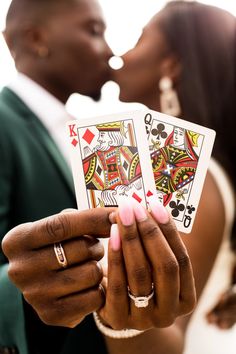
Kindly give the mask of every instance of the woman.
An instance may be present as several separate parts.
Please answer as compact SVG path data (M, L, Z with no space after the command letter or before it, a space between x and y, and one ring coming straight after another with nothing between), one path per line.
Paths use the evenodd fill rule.
M235 177L236 170L234 153L236 148L233 124L236 112L235 95L235 68L236 58L235 54L236 44L235 36L236 32L235 17L226 12L215 7L204 5L196 2L172 1L166 7L153 17L145 27L142 34L135 47L123 56L124 66L115 72L115 79L120 87L120 97L121 101L129 102L133 101L142 103L150 108L168 114L173 115L216 130L217 136L213 153L213 159L207 175L195 224L191 235L183 238L188 250L194 269L198 297L200 296L207 281L225 234L232 236L232 243L236 236L232 229L232 223L235 218L234 205L235 193L231 190L235 183ZM182 328L186 328L189 318L185 318L181 323ZM209 316L209 321L220 324L220 319L213 321L213 316ZM236 322L236 315L234 311L233 322ZM216 299L208 305L212 307ZM231 308L231 324L232 322L232 306ZM225 285L221 284L223 289Z

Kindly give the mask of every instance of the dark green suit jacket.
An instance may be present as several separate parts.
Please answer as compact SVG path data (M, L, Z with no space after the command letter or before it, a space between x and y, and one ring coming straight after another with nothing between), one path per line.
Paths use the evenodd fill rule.
M21 223L36 220L56 213L66 208L76 207L72 177L67 165L53 140L46 129L32 112L11 90L4 88L0 95L0 234L1 240L8 230ZM29 354L25 329L26 325L24 306L24 301L20 293L7 277L7 260L0 249L0 347L16 347L21 354ZM75 353L69 349L71 340L67 339L68 345L66 343L64 353ZM87 353L87 351L79 351L78 344L75 339L73 345L77 353Z

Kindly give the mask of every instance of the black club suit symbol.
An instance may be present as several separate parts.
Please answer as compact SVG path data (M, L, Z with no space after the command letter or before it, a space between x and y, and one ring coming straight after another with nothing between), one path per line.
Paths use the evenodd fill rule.
M159 140L161 139L159 138L163 138L163 139L167 138L167 133L165 132L165 128L164 124L160 123L159 123L155 129L154 127L151 131L152 135L157 137L155 138Z
M173 209L171 213L173 217L178 217L180 212L184 211L185 207L183 206L185 205L179 202L181 201L177 200L177 204L175 201L171 201L169 205L171 209Z
M193 214L191 213L195 211L195 206L194 208L192 204L191 206L187 206L188 212L188 214Z

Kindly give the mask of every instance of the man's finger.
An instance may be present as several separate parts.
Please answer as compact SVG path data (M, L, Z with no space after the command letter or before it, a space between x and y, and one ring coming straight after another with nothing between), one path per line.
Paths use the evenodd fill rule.
M8 254L13 254L21 249L37 249L52 244L87 234L99 237L108 237L109 235L111 224L109 218L110 213L115 210L112 208L98 208L82 211L76 211L65 213L60 213L31 223L21 224L10 231L4 238L2 245L4 253L8 256Z

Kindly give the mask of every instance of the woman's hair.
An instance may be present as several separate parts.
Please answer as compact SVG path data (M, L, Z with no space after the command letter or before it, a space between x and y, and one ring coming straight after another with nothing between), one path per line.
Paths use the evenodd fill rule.
M182 118L208 127L217 130L217 135L214 154L220 160L222 154L231 156L235 153L234 149L229 149L229 147L235 147L236 135L233 128L236 110L235 89L235 72L236 58L235 54L236 38L235 17L227 12L214 7L201 4L196 2L171 1L164 9L158 19L158 24L166 39L169 46L170 51L174 53L179 61L181 66L181 72L177 87L180 103L183 108L183 113ZM232 168L236 169L231 160L230 166L227 165L228 172L232 175Z
M180 63L181 71L179 80L176 84L176 88L179 96L180 104L183 109L182 118L207 127L214 129L217 134L213 152L213 156L223 165L232 181L235 186L236 165L235 161L236 145L236 130L234 123L236 116L236 73L235 69L236 63L236 20L234 16L227 12L216 7L206 5L196 2L186 2L177 0L167 4L158 17L158 26L165 37L170 52L176 56Z

